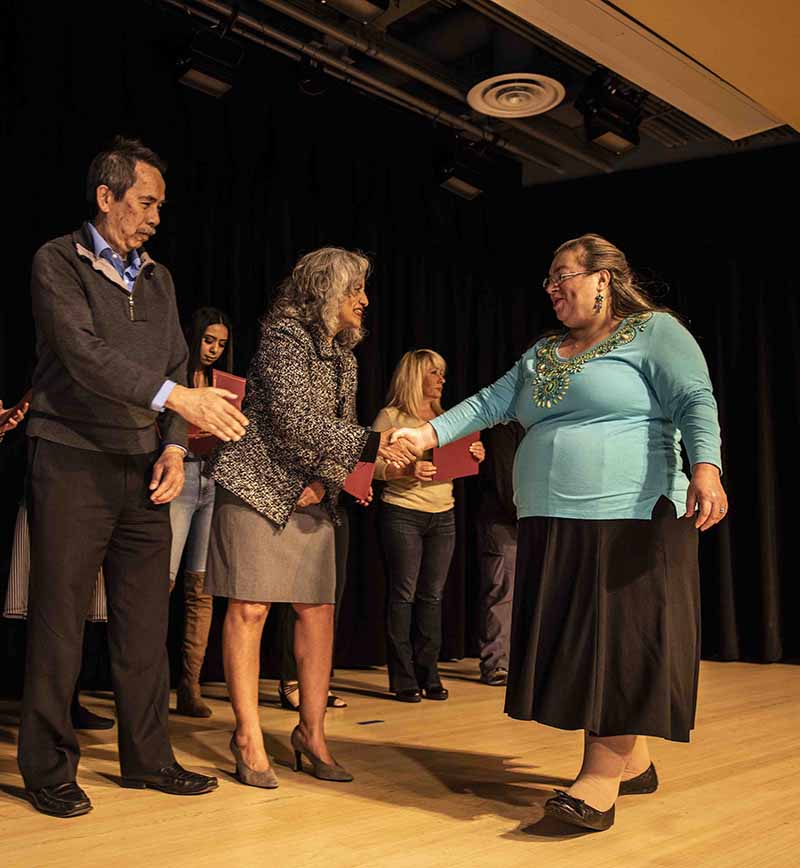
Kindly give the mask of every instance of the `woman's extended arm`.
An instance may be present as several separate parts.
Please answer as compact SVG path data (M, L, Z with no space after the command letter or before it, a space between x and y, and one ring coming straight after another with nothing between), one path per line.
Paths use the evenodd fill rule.
M426 450L437 446L443 446L470 433L492 427L497 424L516 418L515 405L522 379L522 358L505 375L420 428L401 428L393 433L393 442L401 438L408 440L416 449Z

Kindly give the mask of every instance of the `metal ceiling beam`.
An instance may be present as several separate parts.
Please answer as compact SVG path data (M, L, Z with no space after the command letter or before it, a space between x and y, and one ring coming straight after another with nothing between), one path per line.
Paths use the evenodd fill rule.
M350 47L462 103L466 103L466 92L464 88L446 81L414 63L407 60L377 41L362 37L326 20L298 5L282 0L257 0L261 4L325 34ZM522 121L509 120L503 121L519 132L579 161L605 172L613 171L614 163L562 141L557 137L530 126Z
M336 77L360 87L373 93L377 92L395 102L402 104L446 125L470 134L475 139L487 142L527 162L532 162L557 174L564 175L565 171L562 167L506 139L490 130L483 128L447 111L436 105L391 85L357 68L317 45L309 43L243 13L233 16L233 9L217 0L195 0L194 4L172 0L164 0L171 5L189 11L196 5L212 11L222 20L235 20L230 29L249 39L254 31L266 47L273 47L274 42L288 49L294 52L292 56L309 57L318 63L326 72L331 70L337 73Z

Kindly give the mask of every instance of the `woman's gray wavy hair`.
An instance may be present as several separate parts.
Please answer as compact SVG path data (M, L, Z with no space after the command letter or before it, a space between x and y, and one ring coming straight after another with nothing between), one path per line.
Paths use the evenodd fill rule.
M340 306L344 297L353 292L356 284L367 280L371 269L371 262L363 253L330 246L309 252L300 258L287 278L279 285L277 295L268 313L270 319L283 316L295 318L307 326L321 328L345 348L352 348L363 339L365 332L360 328L352 328L337 332Z

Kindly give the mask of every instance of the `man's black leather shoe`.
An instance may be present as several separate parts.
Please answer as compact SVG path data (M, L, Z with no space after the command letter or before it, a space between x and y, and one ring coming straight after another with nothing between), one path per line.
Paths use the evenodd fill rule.
M442 701L448 699L449 693L447 689L440 685L436 685L428 688L423 689L423 695L425 699Z
M123 787L140 789L149 788L175 795L197 795L209 792L217 788L218 784L217 778L191 772L182 768L176 761L155 772L135 777L123 777L120 782Z
M93 809L91 803L85 792L74 781L53 786L44 787L38 790L26 790L26 795L36 809L42 813L52 816L63 818L76 817L87 813Z

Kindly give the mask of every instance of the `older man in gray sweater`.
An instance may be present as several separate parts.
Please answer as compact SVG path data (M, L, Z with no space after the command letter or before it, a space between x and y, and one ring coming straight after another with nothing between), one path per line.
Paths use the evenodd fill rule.
M31 288L38 356L28 428L30 443L28 490L32 548L26 672L18 758L29 799L40 812L62 817L78 816L92 810L89 798L75 782L80 750L69 716L70 698L79 673L83 626L98 568L103 565L108 599L111 669L119 722L119 751L123 785L188 796L207 792L218 786L215 778L186 771L175 762L167 730L169 682L166 649L170 531L168 503L182 491L187 419L225 440L239 440L248 421L225 398L235 396L214 388L187 389L185 383L188 352L179 322L171 274L144 251L143 244L155 234L165 194L163 161L138 141L119 138L90 165L86 192L96 217L78 231L46 243L34 256Z

